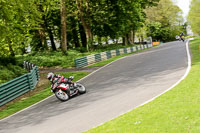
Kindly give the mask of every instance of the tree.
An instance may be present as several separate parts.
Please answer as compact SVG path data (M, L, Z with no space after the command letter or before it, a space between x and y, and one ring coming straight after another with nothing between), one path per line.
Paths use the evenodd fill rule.
M64 55L68 54L67 53L67 35L66 32L67 34L66 29L66 9L65 0L61 0L61 48Z
M33 0L25 1L27 0L10 0L8 1L1 1L0 6L1 10L0 11L0 47L0 55L3 56L12 56L14 57L17 52L24 52L26 47L30 41L30 40L32 36L29 32L33 29L38 28L38 24L40 16L37 10ZM21 50L21 51L18 50L22 49Z
M193 32L199 35L200 35L200 27L199 29L200 22L199 13L200 15L200 10L199 5L200 7L200 1L198 0L192 0L191 2L190 9L188 17L189 25L190 23Z
M151 7L147 9L145 11L147 15L148 21L146 21L148 29L148 35L152 36L153 40L157 40L166 41L174 40L176 35L178 34L179 35L182 30L183 20L182 13L181 9L170 0L160 0L160 1L157 6Z
M84 0L86 1L80 0L76 0L76 4L78 11L79 18L83 26L84 30L86 34L86 38L87 42L86 49L89 50L89 48L92 44L92 35L90 23L90 15L89 0ZM86 11L83 10L86 9Z

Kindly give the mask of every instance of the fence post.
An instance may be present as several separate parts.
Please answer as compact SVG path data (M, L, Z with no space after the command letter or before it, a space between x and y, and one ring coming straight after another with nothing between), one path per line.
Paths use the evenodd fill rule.
M26 61L25 60L23 65L25 70L26 68Z
M36 66L36 72L37 80L38 82L40 78L38 66Z
M33 83L32 76L31 78L31 73L28 73L27 76L27 78L29 86L29 90L32 90L34 88Z

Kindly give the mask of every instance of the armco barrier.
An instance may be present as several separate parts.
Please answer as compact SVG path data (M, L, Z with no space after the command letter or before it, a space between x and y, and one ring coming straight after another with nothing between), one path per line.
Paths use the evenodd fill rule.
M79 58L78 58L74 60L76 68L79 68L94 64L101 61L106 60L113 57L121 55L126 53L130 53L140 50L149 48L153 46L152 44L146 44L144 45L140 45L132 47L127 48L123 48L109 51L103 52L96 54L91 55Z
M0 106L1 106L20 96L29 91L35 88L36 85L39 80L40 76L39 75L39 71L37 66L35 66L30 72L22 76L16 78L12 80L0 85Z

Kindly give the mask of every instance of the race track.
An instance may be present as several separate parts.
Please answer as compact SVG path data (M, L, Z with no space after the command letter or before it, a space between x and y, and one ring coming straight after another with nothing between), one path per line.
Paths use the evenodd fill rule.
M87 93L73 98L66 102L61 102L53 96L42 102L11 117L0 121L0 133L57 133L61 132L70 133L79 133L99 125L120 115L140 105L165 91L174 84L185 74L187 67L187 56L185 43L176 41L176 42L165 43L158 47L131 55L114 62L91 75L81 81L87 88Z

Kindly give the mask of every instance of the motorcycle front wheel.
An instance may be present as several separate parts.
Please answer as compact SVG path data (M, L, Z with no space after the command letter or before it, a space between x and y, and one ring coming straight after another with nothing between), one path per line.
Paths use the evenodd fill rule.
M57 89L55 92L55 96L61 101L67 101L69 98L69 94L68 94L64 91L60 89Z
M86 92L86 88L81 84L80 83L76 83L77 88L80 94L82 94Z

